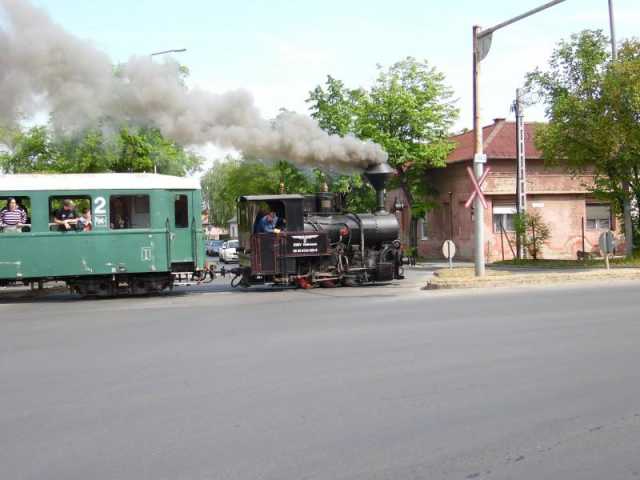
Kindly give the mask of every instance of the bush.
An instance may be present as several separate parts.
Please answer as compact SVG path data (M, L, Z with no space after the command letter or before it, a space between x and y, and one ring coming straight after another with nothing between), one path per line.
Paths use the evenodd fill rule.
M543 221L539 212L533 213L524 213L516 215L514 219L514 225L516 233L521 239L523 245L527 250L531 258L535 260L541 257L541 252L545 242L549 239L551 235L550 228Z

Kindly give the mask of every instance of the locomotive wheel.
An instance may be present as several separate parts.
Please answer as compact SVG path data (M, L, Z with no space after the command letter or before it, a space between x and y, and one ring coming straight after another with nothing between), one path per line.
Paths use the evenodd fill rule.
M304 277L298 277L297 279L296 277L296 282L299 288L305 289L309 289L314 288L314 285Z

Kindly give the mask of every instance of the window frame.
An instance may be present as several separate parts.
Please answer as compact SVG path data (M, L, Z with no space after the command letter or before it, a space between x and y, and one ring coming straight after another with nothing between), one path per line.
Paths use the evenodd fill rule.
M498 204L492 205L492 223L493 233L499 234L503 231L499 226L502 225L505 233L515 233L515 215L517 215L517 208L515 204L508 203L510 204ZM496 216L500 216L502 221L499 223L496 222ZM507 221L508 217L511 217L511 221Z
M108 213L108 231L112 232L138 230L150 230L152 227L152 195L147 191L146 193L110 193L108 196L108 204L109 208ZM132 206L133 208L133 213L138 213L136 207L136 200L139 198L147 198L147 209L146 213L147 217L147 221L145 226L141 226L117 228L113 228L113 215L114 211L113 206L113 201L116 199L124 199L122 198L133 199L133 203L128 203L127 213L130 217L132 212ZM131 224L131 218L129 218L129 224Z
M4 201L4 205L0 206L0 210L8 209L8 199L11 198L15 199L19 207L23 205L22 201L23 202L26 198L29 204L26 211L26 223L21 225L23 226L20 229L20 233L29 233L33 231L32 221L32 200L30 195L17 194L19 195L0 195L0 204ZM0 226L0 233L4 233L4 227ZM29 230L22 230L26 228Z
M186 229L190 228L189 196L185 193L176 193L174 199L173 206L174 204L174 225L175 229ZM178 210L177 206L180 198L184 198L185 200L186 211L185 215L186 225L184 222L178 223Z
M429 226L427 218L426 214L424 218L419 218L417 224L417 229L420 236L420 240L424 241L429 240ZM426 228L426 232L425 234L425 230Z
M82 209L78 207L78 201L88 201L88 207L93 218L94 204L93 205L94 197L90 194L77 194L61 195L57 194L48 196L47 203L48 213L47 217L48 223L48 231L51 233L62 233L64 234L77 231L75 228L70 230L62 230L60 225L56 224L54 220L55 218L55 212L57 209L52 209L52 201L57 200L63 201L67 199L72 200L76 206L76 218L80 218ZM62 203L59 207L62 208Z
M609 231L613 229L613 212L610 204L604 203L585 203L585 229L589 231ZM598 215L589 216L589 208L607 208L608 210L607 227L601 227L601 222L606 218ZM595 222L593 227L589 225L590 221Z

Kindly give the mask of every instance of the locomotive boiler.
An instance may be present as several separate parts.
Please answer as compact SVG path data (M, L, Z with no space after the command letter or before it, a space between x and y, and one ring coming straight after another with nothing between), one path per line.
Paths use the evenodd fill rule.
M399 239L399 225L396 217L384 209L384 190L387 182L394 172L388 164L379 164L367 169L365 175L376 191L377 207L373 213L351 213L344 210L339 196L329 192L322 192L311 195L265 195L243 196L238 200L239 252L239 267L233 270L235 277L232 282L233 286L249 286L257 284L294 285L304 288L319 286L350 286L386 282L403 278L401 245ZM281 228L269 233L259 233L256 228L262 216L272 212L279 220Z

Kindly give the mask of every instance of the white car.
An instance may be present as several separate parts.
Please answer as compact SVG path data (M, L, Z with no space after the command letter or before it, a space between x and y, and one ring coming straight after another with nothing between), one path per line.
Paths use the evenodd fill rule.
M219 251L219 257L222 263L238 262L238 257L237 249L239 246L239 240L229 240L231 241L224 242Z

